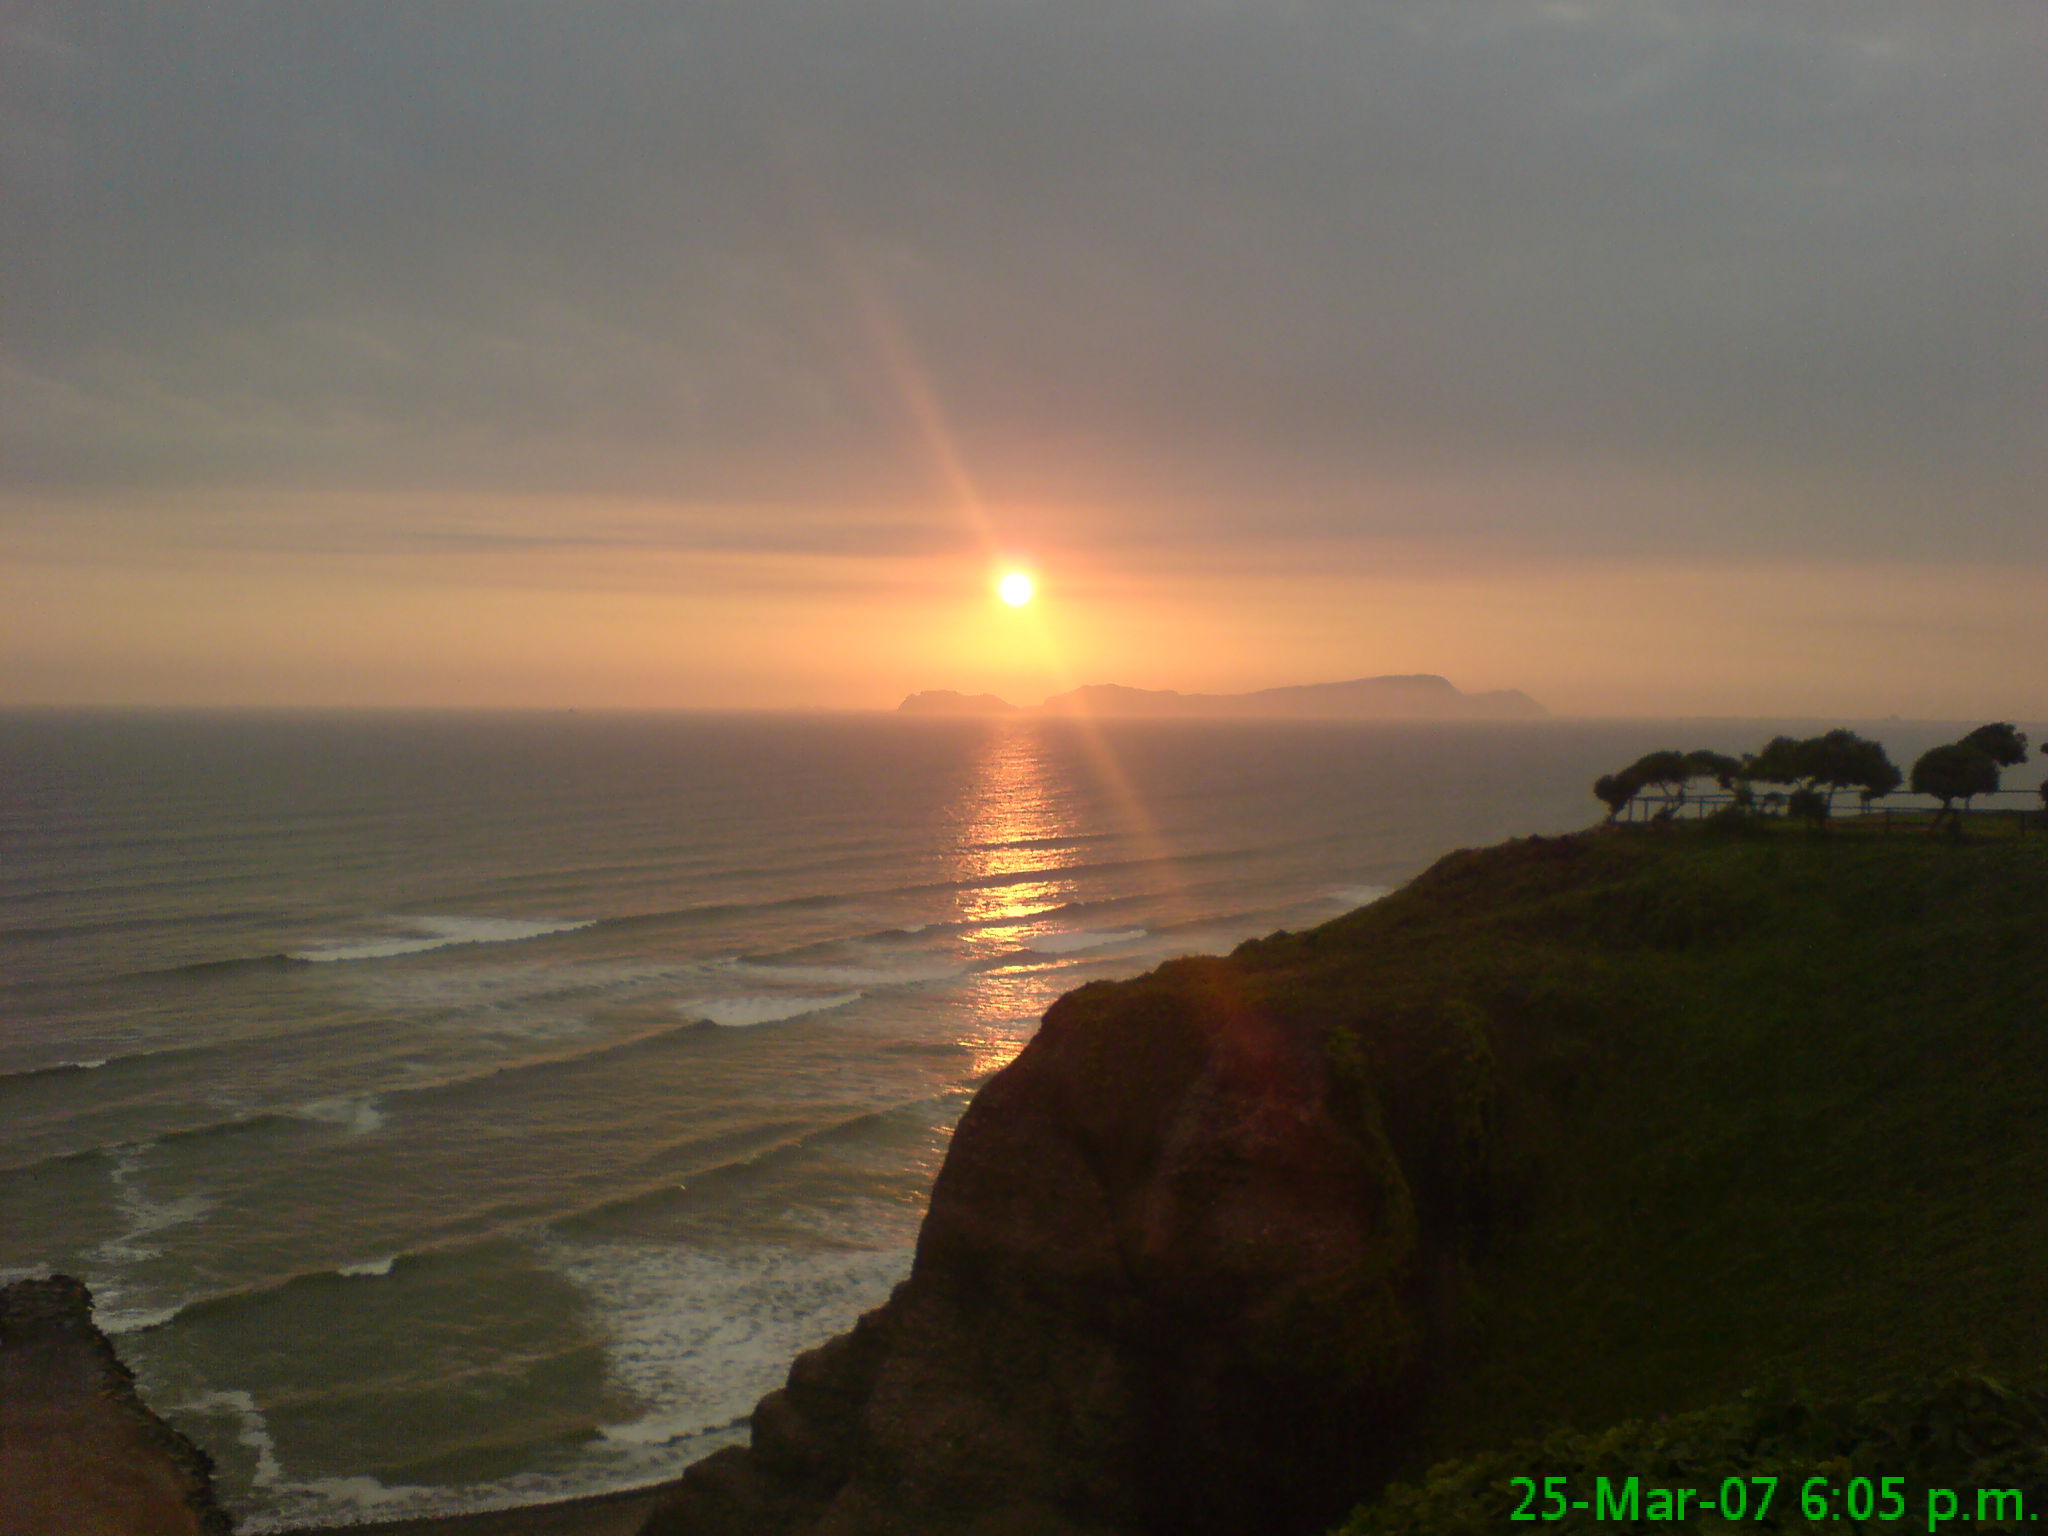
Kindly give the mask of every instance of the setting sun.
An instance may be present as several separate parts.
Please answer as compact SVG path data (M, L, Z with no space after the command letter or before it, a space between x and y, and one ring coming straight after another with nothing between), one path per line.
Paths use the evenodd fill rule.
M1012 572L1003 576L997 584L997 591L1003 601L1012 606L1022 606L1031 601L1035 591L1035 583L1029 575L1021 572Z

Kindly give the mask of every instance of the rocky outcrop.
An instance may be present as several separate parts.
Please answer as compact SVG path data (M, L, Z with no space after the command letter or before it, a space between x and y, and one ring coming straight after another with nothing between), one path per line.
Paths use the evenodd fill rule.
M1350 1110L1313 1024L1285 1017L1250 994L1232 962L1184 960L1132 983L1090 985L1060 1000L1022 1055L983 1089L961 1122L934 1190L911 1278L850 1334L804 1356L753 1416L753 1444L700 1462L646 1527L647 1536L868 1536L1106 1536L1110 1533L1281 1533L1325 1528L1346 1510L1409 1414L1415 1370L1431 1346L1430 1260L1406 1181L1373 1115Z
M0 1287L0 1531L9 1536L225 1536L233 1524L213 1499L208 1458L148 1408L134 1391L133 1378L91 1320L92 1299L84 1283L62 1275Z
M1273 688L1238 694L1183 694L1174 690L1143 689L1117 684L1091 684L1049 697L1034 712L1057 716L1119 718L1422 719L1527 719L1548 717L1549 711L1519 689L1466 694L1441 676L1420 674L1375 677L1339 682ZM1018 712L1017 707L992 694L965 695L947 689L910 694L899 706L899 712L918 714L1001 714Z
M1543 718L1550 712L1519 689L1467 694L1439 675L1418 674L1382 676L1339 682L1271 688L1240 694L1182 694L1172 690L1145 690L1110 684L1085 686L1046 699L1040 709L1048 713L1103 716L1376 719L1462 719Z

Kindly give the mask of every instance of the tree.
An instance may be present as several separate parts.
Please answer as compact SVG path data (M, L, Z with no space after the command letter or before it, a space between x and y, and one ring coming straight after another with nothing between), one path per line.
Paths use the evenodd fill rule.
M1898 789L1903 782L1905 776L1887 757L1880 767L1874 766L1870 775L1859 791L1859 799L1866 808L1874 801Z
M1939 827L1946 820L1954 831L1960 831L1960 821L1952 803L1960 798L1966 809L1970 799L1978 794L1995 792L1999 783L1999 765L1988 755L1974 746L1959 742L1932 748L1921 756L1913 766L1910 786L1914 793L1928 795L1941 800L1941 809L1933 826Z
M1842 728L1812 738L1776 737L1743 765L1744 776L1754 780L1792 785L1800 792L1793 800L1796 813L1818 823L1830 816L1836 791L1857 787L1865 804L1898 788L1902 776L1879 743Z
M1713 778L1722 790L1735 791L1742 775L1744 765L1732 756L1703 749L1699 749L1685 754L1684 765L1689 778Z
M1593 792L1608 808L1608 819L1611 823L1617 818L1641 787L1638 783L1631 779L1625 770L1619 774L1602 775L1594 783Z
M1746 806L1750 798L1741 762L1734 757L1704 749L1683 753L1668 749L1648 753L1617 773L1602 776L1593 784L1593 794L1609 807L1609 821L1616 820L1638 793L1653 786L1663 791L1665 803L1658 816L1668 821L1685 802L1690 781L1708 777L1736 795L1739 804Z
M1972 747L1981 752L1999 767L2017 766L2024 762L2028 752L2028 737L2009 723L2000 722L1979 726L1960 739L1957 745ZM2044 744L2043 751L2048 753L2048 744Z
M1660 819L1669 820L1684 801L1686 785L1689 775L1684 754L1674 750L1660 750L1645 755L1625 772L1643 787L1656 787L1664 792L1665 804L1659 813Z

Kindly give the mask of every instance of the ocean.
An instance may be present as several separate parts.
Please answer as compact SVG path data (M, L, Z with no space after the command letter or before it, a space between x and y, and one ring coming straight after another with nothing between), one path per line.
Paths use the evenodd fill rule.
M563 713L516 714L14 712L0 724L0 1280L58 1269L84 1278L148 1400L215 1457L224 1498L249 1530L515 1505L654 1482L745 1434L744 1416L799 1352L842 1330L901 1280L951 1127L976 1088L1021 1050L1050 1000L1081 983L1325 920L1387 891L1451 849L1593 823L1592 778L1658 746L1754 749L1774 727L1750 723L1081 722L842 715Z

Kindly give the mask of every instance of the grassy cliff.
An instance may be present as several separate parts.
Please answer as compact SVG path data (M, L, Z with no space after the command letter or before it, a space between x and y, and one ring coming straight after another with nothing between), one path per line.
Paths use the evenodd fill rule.
M1852 1395L1905 1386L1961 1367L2026 1378L2048 1359L2048 1316L2038 1302L2048 1262L2048 838L1955 845L1924 838L1857 838L1766 827L1741 835L1694 827L1535 840L1451 857L1397 895L1312 932L1257 941L1236 957L1271 1007L1322 1017L1333 1063L1384 1126L1427 1219L1464 1227L1449 1338L1407 1457L1409 1468L1525 1434L1701 1408L1753 1388Z
M1634 1452L1628 1420L1703 1413L1724 1461L1751 1430L1738 1394L1763 1384L1786 1400L1857 1401L1968 1369L2025 1379L2048 1352L2048 1314L2035 1304L2048 1246L2048 838L1971 842L1706 825L1606 830L1452 855L1385 900L1324 925L1070 992L965 1113L936 1183L910 1279L850 1334L803 1357L754 1414L752 1442L696 1465L648 1523L649 1536L1306 1536L1431 1463L1543 1434L1587 1465ZM1405 1533L1501 1520L1451 1487L1448 1504L1407 1502ZM1845 1431L1854 1447L1884 1446L1882 1414Z

